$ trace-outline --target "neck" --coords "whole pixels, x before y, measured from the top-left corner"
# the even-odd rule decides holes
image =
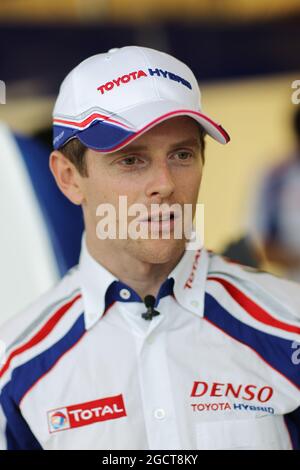
[[[162,284],[179,261],[183,255],[184,249],[177,248],[175,255],[171,256],[169,260],[159,263],[152,263],[138,258],[122,247],[118,250],[118,246],[110,240],[100,241],[94,241],[86,233],[86,242],[88,251],[95,260],[121,281],[133,289],[143,300],[146,295],[157,296],[159,289]]]

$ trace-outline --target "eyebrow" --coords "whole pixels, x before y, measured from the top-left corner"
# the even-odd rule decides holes
[[[140,151],[144,151],[148,149],[148,147],[144,145],[136,145],[132,144],[127,146],[120,150],[112,153],[109,153],[108,156],[116,156],[131,152]],[[190,146],[201,147],[200,141],[196,138],[191,138],[176,142],[170,145],[170,150],[181,147]]]
[[[196,138],[191,138],[181,141],[177,142],[171,145],[171,148],[183,147],[188,146],[195,146],[200,148],[200,140]]]

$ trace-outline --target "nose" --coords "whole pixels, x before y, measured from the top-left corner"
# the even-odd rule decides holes
[[[154,165],[151,173],[151,177],[146,185],[145,193],[147,197],[159,196],[162,199],[168,198],[174,191],[175,185],[173,177],[167,162],[163,161]]]

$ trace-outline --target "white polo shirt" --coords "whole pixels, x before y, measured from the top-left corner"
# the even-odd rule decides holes
[[[205,249],[187,250],[160,290],[156,305],[159,315],[148,321],[140,316],[146,309],[139,296],[100,265],[88,254],[84,241],[79,265],[71,270],[52,290],[1,328],[0,338],[8,346],[0,373],[1,386],[0,405],[0,449],[283,449],[300,448],[300,285],[234,264]]]

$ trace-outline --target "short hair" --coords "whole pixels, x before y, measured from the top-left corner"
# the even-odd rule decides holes
[[[59,149],[67,159],[71,161],[74,165],[80,174],[80,175],[84,177],[88,177],[88,173],[86,160],[85,155],[87,148],[78,138],[72,138]]]
[[[83,144],[81,142],[78,138],[73,138],[62,146],[59,150],[62,152],[64,156],[72,162],[80,174],[80,175],[84,177],[88,177],[88,171],[87,164],[85,156],[86,151],[88,148]],[[201,151],[201,155],[203,163],[205,162],[205,137],[206,133],[203,128],[199,124],[200,141]]]

